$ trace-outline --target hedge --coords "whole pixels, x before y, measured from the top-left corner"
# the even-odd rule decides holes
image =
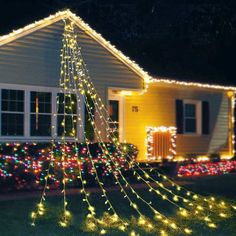
[[[138,151],[134,145],[130,144],[121,144],[119,150],[111,143],[90,143],[88,149],[86,143],[67,143],[64,145],[58,142],[53,145],[50,143],[4,143],[0,144],[0,191],[6,191],[24,189],[40,189],[44,186],[45,180],[45,176],[49,173],[48,184],[49,188],[57,188],[61,187],[63,176],[63,164],[65,168],[67,184],[68,187],[72,187],[80,185],[80,182],[78,178],[80,172],[88,184],[94,184],[96,174],[106,182],[112,179],[113,173],[116,173],[118,169],[123,172],[127,171],[131,168],[130,163],[137,157]],[[107,150],[106,155],[101,149],[101,145],[104,145],[103,149]],[[91,157],[96,168],[96,172],[92,164]],[[62,156],[65,156],[64,165],[62,160]],[[88,155],[89,152],[91,156]]]

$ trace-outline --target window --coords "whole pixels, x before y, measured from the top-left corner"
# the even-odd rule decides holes
[[[116,137],[119,137],[119,101],[115,100],[109,100],[109,115],[112,121],[109,123],[110,127],[111,131],[112,130]]]
[[[57,96],[57,135],[61,137],[64,133],[65,136],[70,137],[77,135],[77,102],[76,95],[74,94],[68,94],[58,93]]]
[[[60,137],[64,135],[69,139],[77,135],[81,142],[84,138],[82,131],[84,129],[78,125],[78,116],[77,112],[80,111],[81,113],[82,122],[85,122],[84,104],[82,101],[80,110],[77,106],[78,103],[76,94],[73,94],[68,91],[65,95],[57,88],[16,85],[9,85],[7,86],[3,84],[0,90],[0,140],[33,140],[43,140],[47,141],[56,136]],[[91,132],[90,137],[94,134]],[[14,90],[10,88],[14,86]]]
[[[24,134],[24,91],[20,90],[2,89],[1,92],[1,122],[1,135],[10,136],[23,136]]]
[[[47,92],[31,92],[30,95],[30,135],[33,136],[51,136],[51,93]]]
[[[184,110],[185,120],[185,133],[196,133],[197,120],[196,113],[196,104],[185,104]]]
[[[200,114],[200,103],[196,101],[189,101],[184,102],[184,133],[189,134],[197,134],[201,133],[200,128],[200,121],[201,123]]]

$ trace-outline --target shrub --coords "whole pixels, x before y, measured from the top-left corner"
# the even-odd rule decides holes
[[[198,154],[194,153],[187,153],[186,156],[187,162],[194,163],[196,160],[198,156]]]
[[[210,161],[215,162],[219,162],[221,159],[220,153],[211,153],[209,156]]]
[[[88,146],[84,143],[79,143],[75,145],[74,143],[68,143],[65,145],[61,143],[55,143],[52,147],[52,143],[38,143],[6,144],[0,144],[0,187],[1,191],[7,191],[15,189],[39,189],[43,187],[47,173],[51,176],[48,179],[49,186],[52,188],[57,188],[62,184],[62,180],[64,175],[63,170],[63,165],[65,168],[66,178],[68,186],[76,186],[80,184],[78,177],[81,171],[83,178],[87,180],[88,183],[94,183],[94,179],[97,171],[99,178],[107,179],[111,179],[113,175],[112,172],[117,172],[118,169],[124,172],[131,167],[127,161],[127,159],[131,161],[136,158],[138,152],[136,147],[131,144],[122,144],[118,150],[113,143],[92,143]],[[107,151],[105,155],[101,148],[102,144]],[[66,159],[62,162],[63,155]],[[92,159],[96,169],[93,166],[91,159]],[[90,153],[91,157],[87,154]]]

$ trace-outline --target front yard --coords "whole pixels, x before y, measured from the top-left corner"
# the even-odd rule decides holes
[[[70,195],[68,198],[69,209],[73,214],[71,227],[65,228],[58,227],[59,212],[60,213],[63,207],[62,202],[62,196],[47,197],[47,211],[44,217],[36,221],[36,227],[32,227],[30,224],[30,213],[34,208],[37,203],[38,198],[29,198],[20,200],[0,201],[0,235],[5,236],[84,236],[98,235],[98,233],[86,232],[84,222],[87,212],[86,205],[82,203],[82,195]],[[205,195],[210,194],[225,200],[229,199],[234,200],[236,197],[236,174],[232,174],[228,175],[185,179],[180,179],[180,183],[184,181],[186,187],[197,192]],[[231,236],[236,235],[236,212],[232,217],[222,220],[218,224],[217,229],[210,229],[196,219],[183,219],[178,216],[176,219],[176,223],[186,225],[193,230],[192,236]],[[111,200],[120,215],[125,219],[130,219],[131,216],[136,217],[135,213],[128,206],[127,202],[118,191],[112,191],[108,193]],[[156,200],[157,198],[152,195],[148,194],[145,195],[146,189],[137,189],[138,192],[150,200],[152,200],[156,207],[163,213],[173,218],[176,216],[174,208],[165,202]],[[140,228],[136,225],[134,220],[131,220],[131,227],[126,233],[114,229],[109,230],[106,235],[127,235],[133,230],[141,236],[148,235],[161,235],[156,233],[148,232],[144,229]],[[104,202],[99,193],[91,193],[91,199],[95,206],[97,214],[100,215],[105,211]],[[151,215],[147,208],[141,205],[141,209],[147,216]],[[182,233],[172,232],[168,235],[183,235]],[[156,221],[152,221],[157,223],[152,224],[159,229],[160,225]]]

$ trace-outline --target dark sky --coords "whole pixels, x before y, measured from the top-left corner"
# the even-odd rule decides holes
[[[44,1],[32,0],[33,1],[21,0],[16,1],[12,0],[0,0],[1,7],[0,8],[0,31],[1,35],[9,32],[20,27],[22,27],[34,21],[47,16],[48,14],[52,13],[49,6],[48,8],[41,3],[39,3]]]
[[[102,34],[105,38],[113,43],[127,55],[136,61],[143,67],[152,74],[173,77],[177,79],[223,84],[228,85],[232,84],[236,85],[236,13],[236,0],[230,0],[147,0],[43,0],[0,0],[0,35],[3,35],[28,24],[41,19],[60,10],[69,8],[78,15],[80,16],[98,32]]]

